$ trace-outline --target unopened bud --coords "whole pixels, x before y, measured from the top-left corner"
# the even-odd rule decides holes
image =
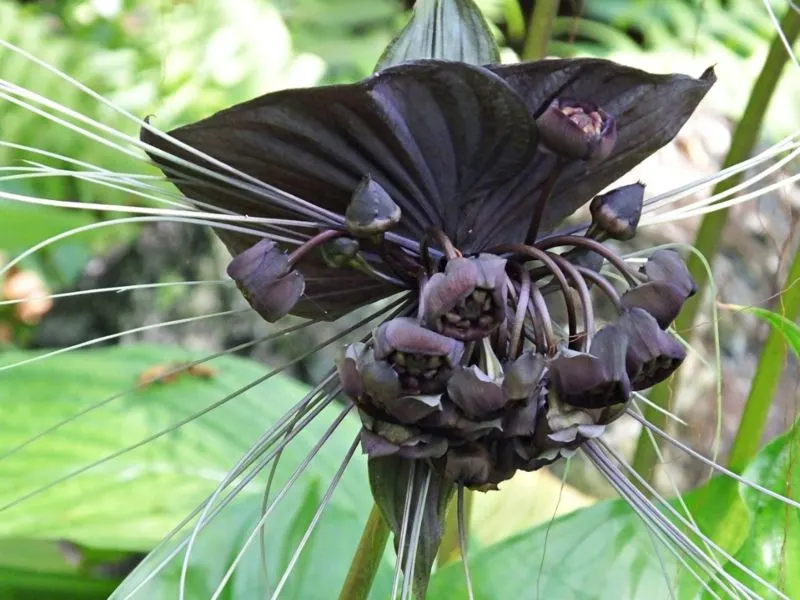
[[[543,145],[552,152],[566,158],[587,160],[593,163],[600,162],[609,156],[616,142],[616,126],[614,118],[593,103],[564,98],[553,100],[548,108],[535,120]]]

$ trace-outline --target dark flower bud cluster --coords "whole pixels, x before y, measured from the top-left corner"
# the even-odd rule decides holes
[[[602,60],[570,59],[508,65],[471,66],[458,61],[402,61],[358,83],[272,93],[171,133],[171,139],[142,131],[143,141],[162,151],[154,158],[187,196],[255,219],[252,224],[275,241],[232,229],[219,234],[235,256],[227,270],[253,308],[269,322],[290,313],[327,321],[404,291],[403,316],[382,323],[365,342],[346,347],[337,366],[342,389],[361,410],[363,449],[372,457],[391,455],[429,462],[443,477],[477,489],[490,489],[520,470],[534,470],[573,452],[625,412],[634,393],[666,379],[683,361],[686,351],[667,330],[696,288],[685,265],[674,250],[656,250],[638,272],[604,243],[608,240],[630,240],[636,233],[643,207],[644,185],[637,183],[599,194],[624,173],[675,136],[715,80],[711,70],[699,78],[650,74]],[[584,235],[554,235],[557,224],[588,202],[593,221]],[[226,189],[213,177],[220,162],[248,176],[247,188]],[[610,303],[617,316],[602,324],[594,315],[596,302]],[[199,159],[186,146],[209,158],[201,177],[184,166]]]

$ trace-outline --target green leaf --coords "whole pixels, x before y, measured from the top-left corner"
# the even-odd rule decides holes
[[[306,392],[306,388],[287,377],[276,376],[210,413],[156,441],[65,482],[0,514],[0,535],[69,539],[95,547],[148,550],[205,498],[258,437]],[[141,440],[224,397],[267,372],[260,364],[233,357],[221,357],[208,364],[215,371],[208,380],[185,374],[168,383],[155,383],[121,398],[0,461],[0,503],[6,503],[100,457]],[[8,370],[0,376],[1,453],[63,418],[134,385],[141,374],[152,366],[185,362],[199,357],[199,353],[151,345],[139,345],[69,353]],[[222,598],[263,597],[276,585],[319,503],[319,486],[327,486],[361,427],[356,418],[346,419],[267,520],[265,531],[267,564],[265,578],[256,536]],[[363,456],[354,456],[304,551],[282,598],[325,600],[342,584],[371,505]],[[209,597],[261,516],[264,472],[198,536],[189,569],[189,597]],[[272,498],[341,409],[333,406],[304,428],[285,450],[277,471]],[[181,555],[133,597],[144,599],[174,600],[181,566]],[[116,593],[123,598],[165,553],[159,550]],[[385,598],[391,585],[391,568],[385,562],[380,568],[377,588]],[[35,354],[16,352],[3,355],[3,365],[30,357]]]
[[[484,600],[504,600],[510,598],[523,598],[615,600],[622,598],[656,598],[669,597],[667,585],[674,587],[675,564],[667,551],[660,547],[658,556],[654,549],[654,542],[638,518],[623,500],[604,502],[572,513],[488,547],[470,556],[470,567],[475,596]],[[436,573],[431,580],[429,597],[436,600],[460,600],[467,596],[462,565],[457,562],[448,565]],[[664,563],[667,575],[660,569],[659,556]]]
[[[499,50],[486,20],[481,11],[472,0],[421,0],[416,3],[411,20],[384,52],[376,67],[376,71],[413,60],[426,59],[451,60],[478,65],[500,62]]]
[[[749,312],[763,320],[782,333],[785,338],[787,343],[797,357],[800,357],[800,326],[789,319],[779,314],[762,308],[749,306],[735,305],[726,305],[727,308]]]
[[[752,523],[747,538],[733,557],[791,598],[800,598],[800,572],[795,568],[800,562],[800,511],[742,483],[739,488],[752,517]],[[800,500],[800,473],[796,462],[800,452],[800,426],[796,424],[791,431],[777,438],[765,446],[744,472],[743,477],[794,500]],[[725,569],[750,587],[758,597],[774,597],[774,593],[745,574],[739,567],[729,562]]]
[[[19,253],[46,239],[72,229],[91,224],[94,220],[90,212],[28,205],[0,199],[0,222],[3,228],[3,234],[0,240],[0,249],[4,250],[9,253]],[[86,243],[99,233],[104,235],[101,229],[96,232],[91,231],[73,239]]]
[[[255,440],[305,394],[306,388],[287,377],[277,376],[159,439],[61,483],[0,513],[0,537],[66,538],[89,546],[147,551],[208,495]],[[127,394],[0,461],[0,506],[5,504],[116,451],[139,442],[213,404],[266,373],[264,366],[226,355],[208,363],[217,373],[208,380],[185,374],[170,383],[157,383]],[[140,345],[67,353],[5,371],[0,377],[0,454],[74,413],[136,385],[139,375],[150,367],[195,359],[200,354],[162,346]],[[356,418],[345,420],[300,480],[300,489],[308,478],[329,482],[360,427]],[[366,518],[370,504],[362,456],[356,456],[341,482],[333,501]],[[277,474],[277,482],[284,480],[329,425],[337,408],[330,408],[313,421],[284,452]],[[33,354],[16,352],[2,355],[3,365],[27,358]],[[243,491],[261,498],[263,478]]]

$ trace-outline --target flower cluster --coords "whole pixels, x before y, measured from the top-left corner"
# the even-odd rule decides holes
[[[260,241],[228,230],[219,234],[236,257],[227,270],[252,306],[269,322],[290,313],[328,320],[403,290],[408,295],[403,315],[380,324],[366,341],[346,346],[337,367],[342,390],[358,407],[362,421],[362,448],[371,458],[390,457],[425,461],[445,480],[485,491],[522,470],[535,470],[571,453],[625,412],[633,393],[667,378],[681,363],[686,353],[666,330],[696,288],[677,252],[657,250],[638,271],[606,245],[607,240],[630,240],[635,234],[643,206],[644,186],[638,182],[601,193],[621,175],[672,138],[714,81],[711,71],[699,78],[653,75],[604,61],[580,59],[482,67],[438,60],[413,61],[384,69],[358,84],[272,93],[170,133],[182,146],[143,131],[145,141],[180,158],[198,161],[185,148],[196,148],[211,159],[202,166],[219,171],[214,160],[282,191],[284,195],[227,188],[195,174],[174,180],[187,195],[245,214],[279,220],[278,236]],[[593,219],[582,235],[555,234],[557,224],[587,202]],[[602,324],[595,316],[596,292],[615,309],[617,318]],[[166,172],[183,174],[180,164],[171,164]]]

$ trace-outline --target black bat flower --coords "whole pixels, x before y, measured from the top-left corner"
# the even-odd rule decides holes
[[[369,456],[373,494],[400,545],[401,523],[410,462],[427,470],[425,532],[419,546],[417,588],[424,591],[441,529],[441,515],[455,486],[491,490],[519,470],[535,470],[573,452],[625,412],[632,392],[662,380],[681,364],[684,351],[665,330],[695,287],[676,252],[657,253],[640,273],[633,270],[602,241],[633,238],[641,212],[644,186],[639,183],[597,196],[610,184],[674,137],[715,80],[710,70],[697,79],[681,75],[655,75],[604,60],[576,59],[482,66],[442,60],[419,60],[385,68],[359,83],[270,93],[169,133],[169,138],[145,127],[141,138],[153,148],[152,157],[184,194],[207,205],[253,218],[251,229],[263,228],[266,241],[247,233],[224,231],[219,234],[235,258],[228,271],[253,307],[269,321],[288,313],[329,320],[402,291],[407,292],[405,315],[385,322],[365,342],[347,347],[338,366],[340,385],[362,414],[362,448]],[[583,236],[556,234],[560,222],[591,200],[592,224]],[[598,326],[590,287],[605,293],[620,315],[618,322]],[[621,293],[601,269],[608,262],[628,284]],[[550,317],[554,304],[564,307],[564,324]]]

